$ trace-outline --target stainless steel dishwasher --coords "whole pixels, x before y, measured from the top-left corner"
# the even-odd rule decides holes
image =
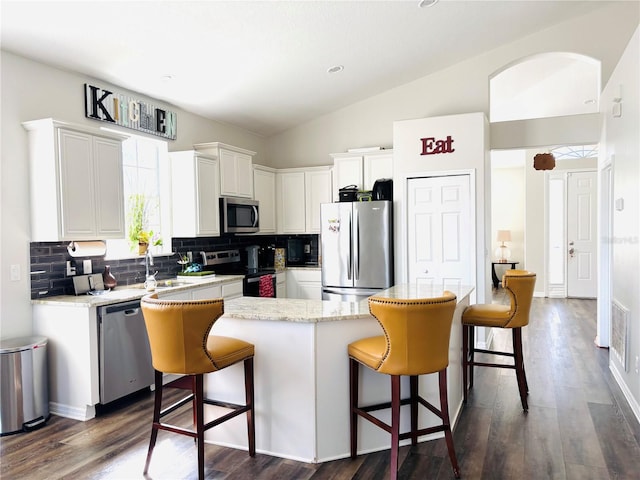
[[[109,305],[98,308],[99,332],[100,399],[100,404],[105,404],[142,389],[148,387],[154,383],[154,374],[149,343],[143,316],[140,306],[140,300]]]

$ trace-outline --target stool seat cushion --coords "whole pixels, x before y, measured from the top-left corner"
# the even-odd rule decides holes
[[[479,304],[467,307],[463,313],[462,319],[462,323],[466,325],[470,325],[490,327],[497,327],[504,328],[512,317],[512,311],[510,306],[497,304]]]
[[[219,370],[254,356],[255,349],[253,344],[247,342],[239,339],[221,336],[214,336],[210,335],[207,340],[207,344],[206,349],[218,371]]]
[[[384,358],[384,356],[387,350],[387,341],[385,336],[377,336],[358,340],[348,345],[348,355],[363,364],[374,370],[378,370]]]

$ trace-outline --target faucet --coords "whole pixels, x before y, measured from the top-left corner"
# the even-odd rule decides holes
[[[155,274],[156,276],[158,272],[157,270],[154,274],[150,275],[150,266],[154,266],[153,257],[152,253],[148,248],[145,254],[145,268],[146,274],[145,278],[150,278],[148,277],[153,276],[155,279]]]

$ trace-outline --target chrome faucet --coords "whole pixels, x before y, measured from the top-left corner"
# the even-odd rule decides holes
[[[148,278],[151,276],[155,277],[155,276],[158,272],[157,270],[154,274],[150,274],[150,266],[154,266],[153,257],[152,253],[148,248],[145,254],[145,263],[146,277],[144,278]]]

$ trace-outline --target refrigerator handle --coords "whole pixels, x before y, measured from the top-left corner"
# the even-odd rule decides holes
[[[354,233],[354,243],[353,241],[354,249],[353,259],[354,269],[354,276],[355,280],[359,280],[359,254],[360,240],[359,221],[359,217],[356,209],[353,215],[354,215],[354,226],[355,224]]]
[[[347,279],[350,280],[352,279],[352,269],[353,247],[353,238],[352,219],[352,215],[353,214],[349,213],[349,229],[348,227],[349,235],[349,257],[347,260],[348,269],[347,270]]]

